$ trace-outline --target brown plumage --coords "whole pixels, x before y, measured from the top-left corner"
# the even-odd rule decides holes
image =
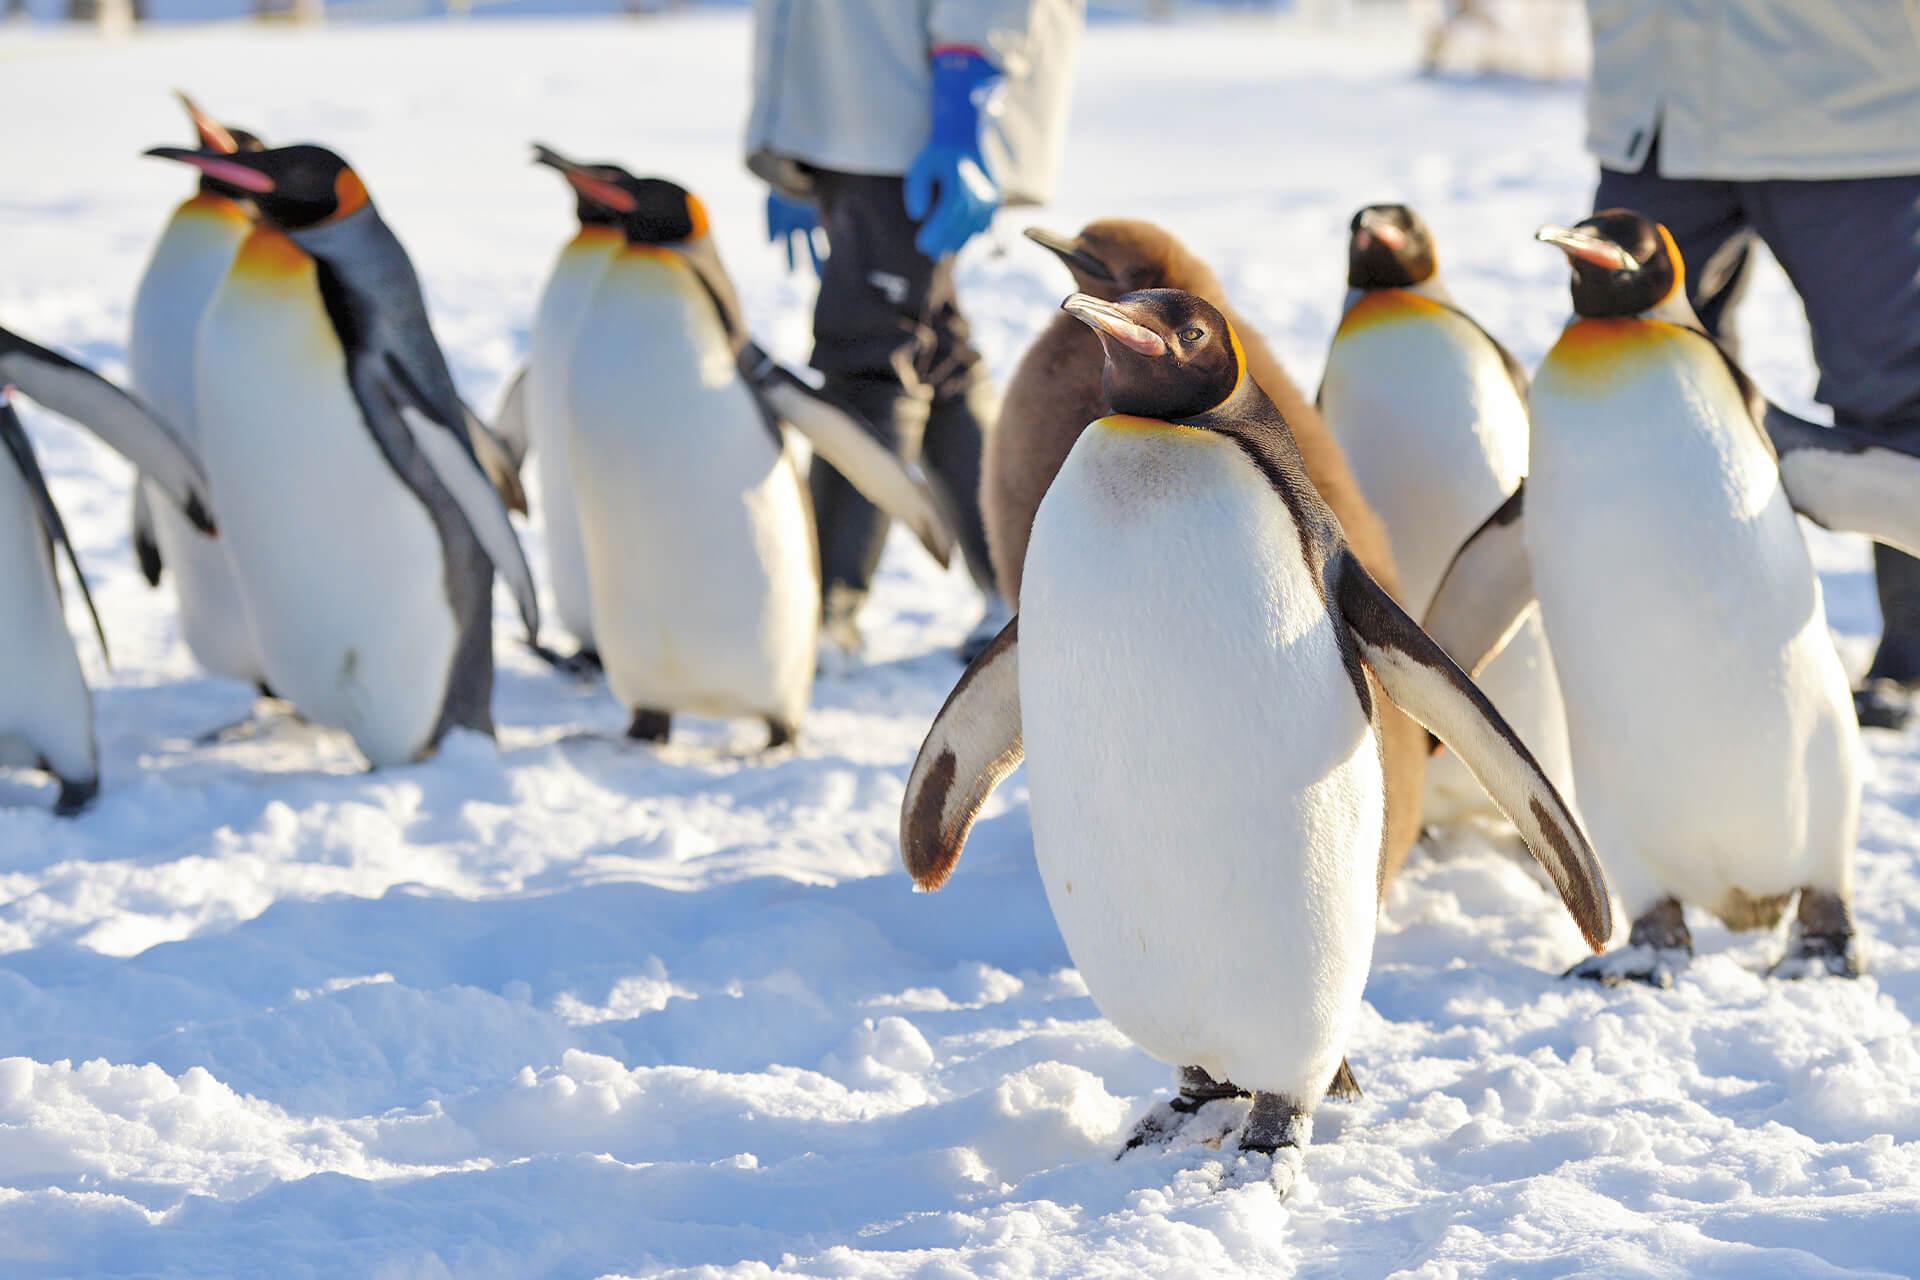
[[[1366,502],[1336,441],[1261,337],[1229,303],[1214,272],[1161,227],[1140,220],[1104,219],[1090,224],[1071,240],[1032,230],[1028,236],[1056,253],[1068,267],[1078,290],[1108,300],[1141,288],[1174,288],[1197,294],[1221,310],[1239,335],[1250,373],[1292,428],[1311,480],[1338,517],[1353,552],[1381,585],[1397,596],[1398,579],[1384,526]],[[1007,602],[1017,609],[1023,563],[1032,523],[1044,494],[1086,425],[1107,412],[1101,390],[1102,348],[1089,327],[1063,313],[1057,314],[1021,359],[1004,398],[997,429],[986,437],[980,498],[994,571]],[[1420,806],[1427,753],[1427,734],[1376,690],[1387,785],[1387,832],[1381,870],[1381,893],[1400,868],[1420,831]]]

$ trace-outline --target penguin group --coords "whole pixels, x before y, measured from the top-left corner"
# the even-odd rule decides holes
[[[1306,398],[1203,260],[1162,227],[1122,218],[1027,236],[1067,268],[1073,289],[1016,370],[984,459],[981,495],[994,571],[1015,615],[965,670],[927,732],[901,801],[900,851],[918,888],[942,886],[993,788],[1025,761],[1038,874],[1068,949],[1100,1011],[1147,1053],[1178,1069],[1177,1093],[1141,1118],[1121,1152],[1231,1139],[1235,1173],[1288,1190],[1300,1175],[1319,1100],[1360,1092],[1346,1054],[1370,969],[1378,907],[1421,834],[1490,827],[1533,857],[1591,951],[1567,977],[1671,986],[1691,958],[1688,905],[1742,929],[1793,922],[1776,977],[1861,973],[1850,876],[1860,797],[1858,730],[1797,516],[1920,554],[1920,456],[1795,418],[1767,401],[1689,309],[1679,253],[1665,228],[1624,209],[1536,233],[1568,260],[1573,317],[1532,374],[1449,293],[1433,229],[1405,204],[1363,207],[1345,228],[1347,292],[1316,397]],[[12,400],[17,394],[90,430],[134,466],[133,549],[150,585],[171,579],[183,641],[198,663],[349,737],[371,768],[422,760],[454,729],[493,735],[493,585],[504,582],[530,650],[572,677],[604,678],[635,740],[662,744],[682,714],[758,721],[772,751],[801,735],[815,677],[822,588],[805,468],[823,458],[946,566],[954,543],[935,493],[850,409],[776,361],[757,343],[699,197],[676,182],[535,145],[532,160],[565,183],[577,223],[540,292],[526,357],[490,425],[459,394],[409,255],[349,161],[318,144],[273,145],[184,99],[195,140],[146,153],[191,169],[196,187],[167,222],[133,302],[129,392],[25,337],[0,329],[0,591],[25,678],[0,683],[0,767],[42,768],[58,782],[57,813],[80,813],[101,789],[90,699],[63,607],[63,572],[92,613],[86,578]],[[546,646],[534,576],[515,526],[528,458],[545,527],[545,575],[570,654]]]
[[[1391,832],[1502,822],[1539,864],[1592,952],[1567,978],[1671,986],[1690,958],[1689,904],[1740,930],[1794,921],[1773,977],[1858,976],[1864,963],[1850,898],[1860,788],[1858,726],[1796,515],[1910,550],[1920,537],[1920,456],[1798,419],[1769,403],[1689,309],[1680,255],[1666,229],[1626,209],[1536,233],[1569,260],[1573,317],[1533,376],[1444,287],[1433,231],[1410,207],[1363,207],[1347,227],[1348,292],[1314,404],[1305,403],[1194,256],[1158,227],[1105,220],[1073,237],[1028,233],[1067,264],[1076,288],[1015,375],[982,482],[992,547],[1019,613],[961,677],[922,744],[901,809],[901,853],[918,888],[937,890],[955,870],[973,820],[999,781],[1026,762],[1037,870],[1069,951],[1100,1011],[1146,1053],[1178,1068],[1177,1093],[1140,1118],[1121,1153],[1191,1141],[1234,1152],[1227,1177],[1267,1179],[1284,1196],[1299,1176],[1319,1099],[1359,1093],[1345,1053],[1372,956],[1376,903],[1398,863]],[[1443,751],[1422,786],[1394,788],[1391,707],[1419,722]],[[1617,900],[1630,930],[1612,951]]]

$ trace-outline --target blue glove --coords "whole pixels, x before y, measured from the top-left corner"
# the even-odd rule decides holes
[[[931,134],[905,175],[904,204],[910,218],[921,224],[914,243],[921,253],[935,260],[957,252],[971,237],[987,228],[1000,202],[1000,190],[988,172],[980,148],[982,109],[1002,73],[972,49],[945,49],[932,55]]]
[[[823,260],[821,245],[825,238],[824,231],[819,227],[817,212],[813,204],[788,199],[771,188],[767,198],[767,222],[769,242],[778,244],[784,240],[790,272],[797,269],[798,259],[795,246],[796,239],[804,244],[816,275],[820,274]]]

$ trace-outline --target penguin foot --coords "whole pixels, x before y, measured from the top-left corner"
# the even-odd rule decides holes
[[[1898,731],[1906,728],[1913,715],[1913,694],[1907,686],[1897,681],[1876,677],[1868,681],[1853,694],[1858,723],[1863,727]]]
[[[1209,1103],[1248,1097],[1248,1092],[1229,1082],[1215,1080],[1208,1072],[1197,1066],[1181,1067],[1180,1091],[1174,1098],[1155,1104],[1137,1124],[1116,1159],[1142,1146],[1166,1147],[1187,1128],[1188,1124]],[[1229,1124],[1201,1141],[1217,1143],[1232,1131]]]
[[[790,745],[797,739],[798,731],[797,725],[778,717],[766,717],[765,722],[768,729],[768,741],[765,749],[769,751]]]
[[[1859,977],[1865,969],[1857,934],[1854,929],[1849,905],[1837,895],[1813,889],[1802,889],[1798,917],[1793,924],[1785,955],[1768,970],[1768,976],[1786,980],[1795,980],[1822,974],[1850,979]]]
[[[1253,1104],[1238,1141],[1240,1156],[1226,1176],[1231,1185],[1256,1180],[1267,1180],[1283,1199],[1296,1183],[1303,1168],[1305,1150],[1311,1141],[1312,1121],[1311,1114],[1283,1094],[1256,1092],[1253,1096]]]
[[[641,708],[634,711],[626,736],[630,739],[662,744],[668,740],[671,724],[671,713],[652,709]]]
[[[100,787],[99,779],[95,777],[87,780],[60,779],[60,790],[53,809],[55,815],[61,817],[75,817],[89,807],[98,795]]]
[[[584,647],[578,649],[571,655],[563,655],[544,645],[530,643],[529,648],[538,657],[559,673],[581,682],[590,682],[599,678],[603,672],[602,662],[596,650]]]
[[[1644,945],[1631,945],[1599,955],[1590,956],[1565,971],[1562,977],[1588,979],[1610,987],[1627,982],[1639,982],[1660,989],[1669,989],[1691,961],[1692,949],[1663,948]]]

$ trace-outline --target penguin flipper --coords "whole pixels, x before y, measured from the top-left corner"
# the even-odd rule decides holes
[[[10,383],[45,408],[78,423],[133,463],[137,470],[156,483],[204,533],[215,531],[207,498],[209,487],[199,462],[177,434],[140,401],[77,362],[0,327],[0,384]]]
[[[88,584],[62,519],[54,502],[23,426],[8,399],[4,388],[0,386],[0,442],[18,470],[30,495],[49,547],[63,551],[90,616],[106,665],[111,669],[111,659],[103,627]],[[57,588],[58,573],[54,575]]]
[[[1000,781],[1024,759],[1017,667],[1017,615],[967,668],[933,722],[909,776],[902,807],[901,844],[903,860],[919,889],[937,890],[951,875],[976,815]]]
[[[476,539],[513,592],[530,642],[538,644],[539,614],[531,571],[502,501],[473,452],[464,426],[445,422],[434,412],[399,362],[389,358],[378,381],[390,405],[463,514]]]
[[[463,402],[461,406],[470,442],[477,460],[508,511],[528,514],[527,498],[519,475],[518,464],[503,438]]]
[[[509,381],[495,416],[494,431],[507,453],[516,474],[522,470],[530,447],[530,432],[525,405],[527,366],[523,364]]]
[[[150,587],[158,587],[164,567],[162,555],[155,533],[152,514],[143,477],[136,476],[132,492],[131,517],[131,536],[138,564],[143,577]]]
[[[1535,601],[1523,525],[1525,482],[1460,546],[1435,592],[1422,623],[1425,630],[1440,647],[1470,673],[1477,673],[1501,651],[1517,630]]]
[[[1777,454],[1783,486],[1794,510],[1828,530],[1862,534],[1912,555],[1920,554],[1920,456],[1846,428],[1818,426],[1769,403],[1764,413],[1764,426]]]
[[[1511,822],[1552,880],[1565,905],[1594,951],[1602,949],[1611,931],[1612,909],[1604,873],[1579,823],[1531,753],[1481,691],[1429,636],[1378,586],[1349,551],[1342,551],[1334,572],[1339,609],[1364,659],[1388,697],[1442,740],[1462,760]]]
[[[881,510],[908,526],[933,558],[944,568],[951,562],[954,540],[932,491],[862,424],[855,412],[822,393],[748,343],[741,356],[742,373],[773,415],[809,439],[817,454],[841,472],[859,492]]]

